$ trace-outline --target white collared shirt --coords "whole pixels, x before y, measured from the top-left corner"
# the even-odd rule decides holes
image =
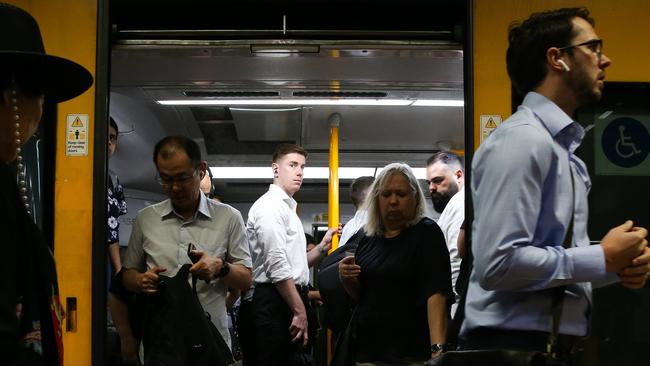
[[[253,264],[253,283],[277,283],[293,277],[296,285],[307,285],[309,280],[309,272],[306,251],[306,241],[303,226],[296,212],[297,203],[278,185],[271,184],[268,191],[257,200],[250,209],[246,226],[246,232],[250,247]]]
[[[451,314],[453,317],[460,300],[460,296],[455,290],[456,284],[460,271],[461,263],[461,259],[458,254],[457,244],[460,228],[464,220],[464,201],[465,195],[463,187],[451,198],[441,214],[437,222],[444,235],[450,257],[452,284],[454,290],[456,301],[451,308]]]
[[[343,228],[339,242],[339,247],[344,246],[357,231],[361,229],[366,224],[367,220],[367,211],[362,209],[358,209],[352,219],[347,222]]]

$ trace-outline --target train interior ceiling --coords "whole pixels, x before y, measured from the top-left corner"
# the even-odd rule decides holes
[[[339,165],[347,169],[340,171],[341,222],[352,216],[355,211],[348,198],[348,185],[355,176],[376,174],[376,169],[394,161],[405,162],[416,168],[423,168],[429,155],[440,149],[465,150],[463,79],[463,47],[451,25],[448,30],[378,32],[355,30],[342,33],[320,30],[291,31],[285,27],[283,32],[180,29],[169,30],[158,24],[146,24],[137,29],[126,19],[118,18],[114,30],[111,60],[110,113],[120,128],[118,151],[108,164],[125,188],[131,219],[140,207],[164,198],[155,178],[156,173],[152,160],[153,144],[166,135],[187,135],[199,143],[204,158],[213,170],[217,194],[224,202],[234,205],[245,216],[250,206],[267,188],[271,180],[270,157],[279,142],[297,143],[309,151],[308,167],[328,167],[331,122],[339,121]],[[307,170],[302,189],[295,197],[301,205],[301,218],[310,222],[327,210],[327,171]],[[262,174],[249,178],[223,168],[259,168]],[[285,24],[291,24],[290,17],[284,16]],[[419,177],[424,178],[423,169],[419,169]]]

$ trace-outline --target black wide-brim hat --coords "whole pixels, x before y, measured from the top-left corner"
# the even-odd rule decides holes
[[[43,92],[47,101],[58,102],[69,100],[85,92],[93,84],[93,78],[90,72],[82,66],[67,59],[46,54],[39,27],[34,18],[27,12],[17,7],[4,3],[0,3],[0,67],[9,69],[1,72],[12,72],[11,68],[15,68],[23,73],[29,73],[29,78],[38,83],[39,91]]]

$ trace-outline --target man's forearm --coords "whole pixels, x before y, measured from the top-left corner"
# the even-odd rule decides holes
[[[318,245],[317,245],[310,250],[307,254],[308,266],[311,267],[319,263],[323,256],[324,252],[322,243]]]
[[[241,290],[248,290],[251,286],[252,278],[252,274],[250,269],[241,264],[230,264],[230,272],[225,276],[220,279],[224,284],[230,288]]]
[[[123,271],[122,278],[123,284],[126,289],[130,291],[138,293],[142,291],[138,285],[138,276],[141,275],[137,270],[133,269],[127,269]]]
[[[288,279],[274,284],[276,288],[280,294],[282,298],[289,307],[294,315],[299,314],[307,314],[303,303],[297,290],[293,278]]]

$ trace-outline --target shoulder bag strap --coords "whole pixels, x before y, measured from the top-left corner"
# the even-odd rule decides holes
[[[556,354],[557,348],[557,340],[559,333],[559,326],[562,313],[564,297],[567,286],[566,285],[560,286],[553,289],[552,302],[552,329],[547,346],[547,353]],[[575,220],[575,184],[573,174],[573,169],[569,161],[569,171],[571,178],[572,190],[573,200],[572,198],[571,215],[570,220],[563,244],[563,248],[567,249],[571,247],[572,243],[574,220]]]

